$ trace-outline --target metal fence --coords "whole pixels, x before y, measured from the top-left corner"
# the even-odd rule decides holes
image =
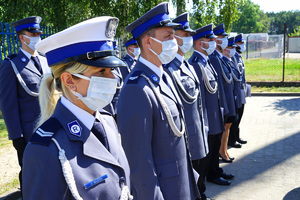
[[[1,22],[0,43],[1,41],[0,48],[0,63],[7,55],[18,53],[18,52],[20,48],[20,43],[18,39],[17,40],[17,35],[13,27],[10,27],[9,23],[5,22],[6,23]],[[43,39],[56,32],[57,32],[53,27],[47,26],[41,26],[41,28],[43,32],[43,34],[41,34],[41,38]]]
[[[281,58],[283,54],[284,35],[269,35],[266,33],[255,33],[253,34],[247,34],[243,35],[243,38],[246,42],[246,51],[244,54],[245,59],[258,58]]]

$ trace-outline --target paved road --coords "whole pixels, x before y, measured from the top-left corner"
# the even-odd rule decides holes
[[[300,97],[252,97],[247,100],[245,108],[244,116],[241,123],[241,134],[242,138],[247,139],[249,142],[240,149],[229,148],[230,155],[236,158],[233,163],[229,164],[220,163],[226,172],[234,173],[236,176],[232,182],[232,186],[218,186],[207,182],[207,195],[217,200],[300,200]],[[0,200],[4,200],[8,194],[0,196]]]
[[[217,200],[231,200],[235,199],[244,200],[300,200],[300,97],[252,97],[247,100],[245,108],[244,116],[241,123],[241,137],[248,140],[248,144],[245,145],[240,149],[229,148],[230,155],[236,158],[232,164],[222,163],[221,165],[226,172],[233,173],[237,176],[232,181],[231,186],[219,186],[211,183],[207,183],[207,195]]]

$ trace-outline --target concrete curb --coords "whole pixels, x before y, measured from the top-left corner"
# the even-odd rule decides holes
[[[274,96],[272,97],[277,96],[289,96],[287,97],[296,96],[300,96],[300,93],[271,93],[266,92],[262,93],[251,93],[251,96]]]
[[[21,200],[21,192],[18,188],[15,188],[11,189],[11,190],[4,193],[0,195],[0,200]]]

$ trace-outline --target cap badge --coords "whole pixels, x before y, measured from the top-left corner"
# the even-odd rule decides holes
[[[112,18],[107,21],[106,34],[107,37],[110,38],[114,37],[116,33],[116,31],[118,24],[118,19],[116,18]]]
[[[77,121],[76,119],[75,121],[68,123],[68,126],[70,133],[76,136],[81,137],[81,132],[82,128]]]

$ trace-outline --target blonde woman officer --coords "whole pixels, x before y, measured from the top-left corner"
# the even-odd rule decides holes
[[[115,67],[126,66],[123,62],[115,56],[112,43],[118,23],[118,19],[111,17],[98,17],[83,22],[51,36],[36,45],[37,50],[46,55],[48,63],[52,70],[53,74],[43,78],[40,90],[40,102],[42,110],[39,126],[33,136],[25,151],[24,157],[23,190],[23,199],[52,199],[131,199],[129,192],[129,168],[127,160],[121,145],[115,121],[110,114],[102,109],[110,102],[116,90],[117,82],[112,72]],[[62,93],[61,99],[57,99],[57,91]]]

